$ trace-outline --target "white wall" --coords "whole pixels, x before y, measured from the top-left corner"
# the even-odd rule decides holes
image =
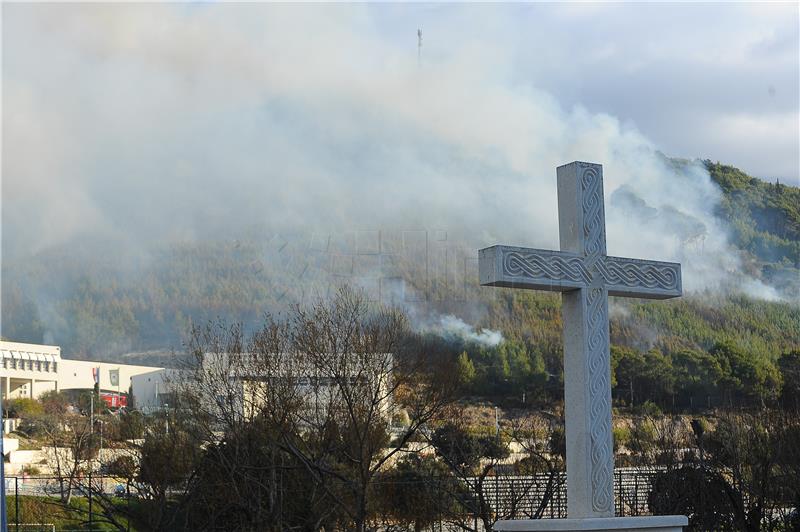
[[[0,390],[4,398],[35,398],[46,390],[55,388],[58,377],[58,368],[60,360],[60,347],[56,346],[0,341]]]
[[[132,381],[132,387],[134,403],[134,408],[146,413],[155,410],[160,409],[163,405],[163,396],[170,393],[170,381],[174,382],[180,378],[182,372],[179,370],[161,368],[157,370],[133,376]],[[158,398],[160,394],[162,398]]]
[[[13,451],[17,451],[19,447],[19,440],[16,438],[7,438],[3,437],[3,454],[7,454]]]
[[[49,390],[90,389],[94,388],[93,368],[100,367],[100,390],[115,391],[127,393],[131,385],[132,376],[159,370],[158,367],[66,359],[61,358],[61,347],[0,341],[0,353],[2,360],[0,367],[0,387],[5,398],[39,397],[43,393]],[[118,384],[111,384],[111,371],[119,371]]]
[[[3,434],[9,434],[15,431],[21,422],[21,418],[4,418],[3,421]]]
[[[57,380],[49,381],[44,381],[36,380],[33,384],[33,397],[37,398],[47,391],[57,391]]]
[[[94,385],[92,368],[100,367],[100,390],[119,391],[127,394],[134,376],[163,369],[158,367],[129,365],[115,363],[62,359],[59,369],[59,389],[91,389]],[[119,370],[119,384],[114,386],[111,382],[110,371]]]
[[[13,464],[17,463],[22,464],[37,464],[46,458],[42,450],[13,450],[8,453],[8,462]]]

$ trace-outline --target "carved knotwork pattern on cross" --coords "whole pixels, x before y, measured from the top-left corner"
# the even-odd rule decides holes
[[[553,279],[566,280],[589,285],[593,275],[585,268],[583,259],[578,257],[567,258],[557,255],[544,255],[540,253],[528,253],[517,251],[510,251],[504,255],[503,266],[503,273],[510,277],[545,277]]]
[[[521,251],[512,248],[503,253],[503,276],[511,279],[518,278],[521,283],[530,278],[544,278],[556,281],[565,281],[589,285],[598,280],[610,287],[644,288],[673,291],[677,289],[680,281],[679,271],[675,265],[667,263],[661,265],[633,262],[623,258],[606,256],[595,259],[592,270],[586,267],[586,260],[579,256],[569,257],[564,253],[533,249]]]
[[[604,217],[602,185],[602,176],[594,166],[579,163],[579,175],[582,191],[582,198],[584,218],[584,233],[586,241],[585,250],[585,256],[593,262],[605,253],[605,240]]]
[[[610,362],[607,295],[603,288],[592,288],[588,290],[587,305],[589,310],[588,337],[588,358],[590,379],[589,383],[591,416],[590,435],[592,442],[591,448],[593,495],[592,507],[596,512],[614,511],[613,482],[613,459],[610,463],[607,457],[614,452],[609,446],[612,441],[611,426],[605,420],[611,416],[610,396],[607,392],[610,388],[609,374]]]
[[[588,340],[587,350],[590,380],[589,384],[591,419],[590,426],[593,494],[592,507],[597,512],[605,513],[614,511],[613,483],[613,460],[608,460],[609,453],[613,454],[613,448],[609,448],[612,437],[610,424],[605,421],[611,417],[610,390],[610,375],[606,368],[610,368],[609,332],[608,323],[608,298],[604,288],[593,286],[591,279],[589,283],[592,287],[587,290]],[[593,166],[579,165],[579,172],[582,194],[586,259],[593,271],[605,254],[605,237],[602,180],[601,174]]]

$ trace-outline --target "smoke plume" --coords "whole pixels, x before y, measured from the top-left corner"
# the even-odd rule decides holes
[[[152,251],[171,243],[260,239],[277,248],[294,248],[300,257],[319,251],[338,257],[340,248],[358,249],[358,235],[394,232],[401,247],[408,246],[407,234],[448,235],[446,241],[474,258],[476,248],[498,243],[557,249],[558,243],[555,167],[576,159],[604,164],[608,254],[682,262],[687,291],[734,289],[759,297],[778,297],[774,291],[744,271],[741,259],[729,242],[727,229],[713,213],[721,195],[700,163],[673,164],[635,126],[580,106],[563,108],[549,92],[516,81],[509,60],[500,48],[476,41],[451,51],[426,35],[422,61],[417,58],[416,27],[409,29],[409,48],[382,36],[367,6],[114,4],[17,4],[4,7],[4,82],[3,259],[22,262],[58,249],[63,255],[90,256],[124,270],[148,264]],[[495,331],[474,331],[457,318],[446,316],[439,323],[442,329],[489,344],[500,341]],[[297,278],[305,274],[306,260],[282,265]],[[288,255],[281,250],[263,260],[284,260]]]
[[[441,315],[437,320],[422,327],[422,331],[435,333],[446,339],[457,339],[469,343],[476,343],[488,347],[494,347],[500,344],[503,340],[503,334],[499,331],[488,329],[476,329],[458,317],[451,315]]]

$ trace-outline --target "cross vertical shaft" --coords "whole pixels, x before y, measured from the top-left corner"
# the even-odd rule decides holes
[[[614,517],[613,481],[613,447],[611,425],[611,401],[608,308],[608,293],[601,279],[592,279],[588,286],[562,293],[566,430],[567,464],[568,516],[572,518],[597,517]],[[602,166],[576,162],[557,168],[560,246],[561,251],[576,253],[585,257],[587,269],[591,269],[596,262],[603,260],[606,252],[602,176]]]

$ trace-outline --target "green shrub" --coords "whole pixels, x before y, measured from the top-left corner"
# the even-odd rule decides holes
[[[639,415],[648,417],[659,418],[663,416],[663,413],[661,409],[657,404],[653,402],[648,400],[643,403],[635,408],[635,413]]]
[[[6,405],[6,410],[8,414],[8,417],[17,417],[23,419],[28,419],[44,414],[44,408],[42,403],[34,399],[26,398],[22,398],[18,399],[11,399]]]
[[[631,436],[631,432],[629,428],[623,426],[613,427],[613,440],[614,452],[616,452],[622,447],[626,447],[630,440]]]

